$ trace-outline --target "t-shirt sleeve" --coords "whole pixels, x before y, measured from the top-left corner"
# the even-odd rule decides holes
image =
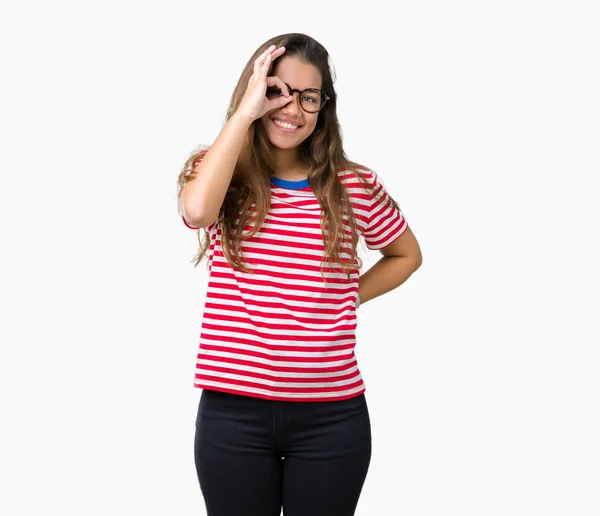
[[[182,219],[185,225],[189,228],[193,230],[197,230],[201,229],[199,227],[195,227],[189,224],[185,218],[186,217],[182,215]]]
[[[185,218],[183,207],[180,203],[180,211],[182,218],[184,224],[189,228],[193,230],[197,230],[201,229],[199,227],[195,227],[188,222]],[[206,153],[206,151],[202,151],[202,152],[194,162],[193,161],[192,169],[196,167],[202,160],[204,156]]]
[[[395,207],[389,194],[382,181],[374,171],[369,171],[366,178],[372,187],[372,192],[369,207],[369,217],[366,228],[363,234],[367,248],[373,250],[380,249],[390,244],[403,233],[409,227],[401,210]]]

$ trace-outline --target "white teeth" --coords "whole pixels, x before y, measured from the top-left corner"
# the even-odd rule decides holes
[[[282,122],[281,122],[278,120],[274,120],[275,123],[280,126],[286,128],[291,129],[295,129],[299,126],[294,126],[290,124]]]

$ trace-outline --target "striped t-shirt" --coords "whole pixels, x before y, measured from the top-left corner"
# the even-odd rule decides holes
[[[206,228],[210,236],[209,273],[194,380],[195,387],[273,400],[300,401],[331,401],[349,398],[362,394],[365,390],[355,354],[357,318],[356,309],[360,272],[357,267],[348,278],[335,264],[323,263],[323,272],[328,281],[324,283],[320,268],[325,252],[320,224],[321,208],[307,180],[287,181],[271,176],[271,207],[263,225],[255,236],[241,243],[242,260],[254,273],[239,272],[232,268],[223,255],[219,223],[215,222]],[[348,189],[358,231],[369,249],[382,249],[403,233],[408,227],[402,212],[394,207],[382,182],[372,170],[361,169],[369,184],[375,187],[370,194],[351,171],[338,172],[342,184]],[[341,249],[340,258],[350,259],[350,254]],[[350,226],[343,227],[350,239]],[[184,219],[184,223],[192,229],[198,230]]]

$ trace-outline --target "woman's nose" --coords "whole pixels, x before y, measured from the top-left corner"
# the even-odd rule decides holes
[[[281,108],[285,113],[289,113],[294,116],[298,116],[302,114],[302,109],[300,105],[300,94],[297,92],[291,92],[292,97],[293,95],[293,100],[289,102]]]

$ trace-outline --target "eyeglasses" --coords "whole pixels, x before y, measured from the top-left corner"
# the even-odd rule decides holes
[[[304,111],[311,113],[315,113],[321,110],[330,97],[320,90],[311,88],[303,90],[292,89],[286,84],[287,88],[292,96],[294,92],[299,92],[300,105]],[[267,98],[273,99],[283,95],[283,93],[280,88],[274,87],[268,87],[266,93]]]

